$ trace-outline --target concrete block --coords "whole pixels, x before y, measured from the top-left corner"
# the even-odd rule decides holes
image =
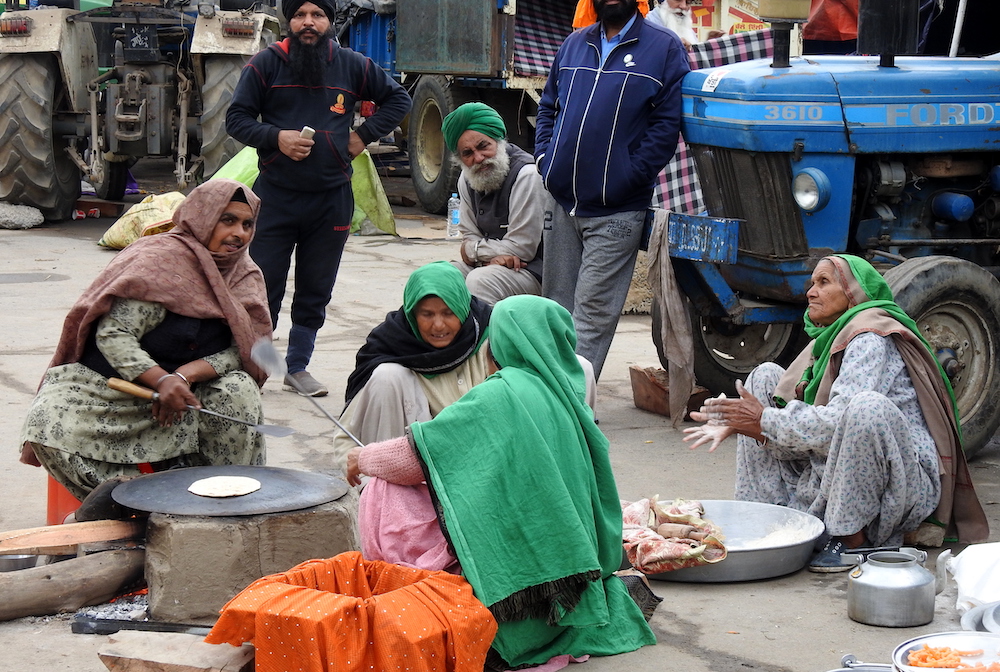
[[[110,672],[252,672],[254,665],[254,646],[247,644],[237,647],[226,644],[215,645],[204,642],[202,636],[179,633],[142,632],[125,630],[109,636],[108,640],[98,651],[98,655]]]
[[[212,624],[217,620],[221,607],[251,582],[263,576],[284,571],[309,559],[331,557],[346,551],[360,550],[357,516],[358,491],[353,489],[336,501],[303,510],[250,516],[218,517],[153,514],[149,518],[146,549],[146,578],[149,589],[149,611],[152,620],[177,623]]]

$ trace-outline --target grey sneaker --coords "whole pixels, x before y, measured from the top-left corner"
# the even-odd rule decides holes
[[[297,392],[305,396],[320,397],[328,395],[328,389],[314,378],[311,374],[306,371],[303,371],[292,374],[286,374],[284,381],[283,390]]]

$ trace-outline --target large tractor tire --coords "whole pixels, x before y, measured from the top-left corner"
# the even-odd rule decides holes
[[[928,256],[909,260],[889,270],[884,277],[892,290],[895,300],[914,320],[938,357],[953,353],[959,364],[951,380],[959,411],[966,456],[971,457],[987,443],[1000,426],[1000,283],[991,273],[970,261],[944,256]]]
[[[48,221],[57,221],[69,218],[80,194],[81,175],[78,168],[65,150],[67,141],[53,134],[54,114],[64,99],[59,67],[54,55],[47,54],[0,54],[0,200],[37,207]]]
[[[446,214],[448,198],[456,191],[458,178],[461,172],[461,164],[445,144],[441,126],[443,118],[470,99],[470,93],[454,85],[446,77],[435,75],[424,75],[419,80],[414,91],[412,108],[409,116],[408,139],[407,145],[413,186],[417,197],[425,211],[435,214]]]
[[[240,55],[213,55],[205,58],[205,83],[202,91],[203,113],[200,120],[202,136],[201,154],[204,160],[203,175],[206,179],[211,176],[242,149],[243,145],[227,134],[226,127],[226,114],[243,67],[248,59]]]
[[[736,396],[735,383],[737,379],[744,381],[753,368],[764,362],[774,362],[786,367],[808,343],[801,324],[791,323],[778,323],[767,325],[734,325],[719,318],[699,316],[691,309],[695,375],[697,383],[711,391],[713,395],[725,392],[728,396]],[[662,367],[667,370],[668,365],[660,333],[662,317],[655,301],[651,311],[653,340]]]

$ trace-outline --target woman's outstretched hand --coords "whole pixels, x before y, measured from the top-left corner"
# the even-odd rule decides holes
[[[699,427],[683,430],[688,436],[683,441],[693,440],[692,449],[711,441],[709,452],[714,451],[722,441],[735,433],[747,435],[759,441],[764,439],[760,422],[764,407],[758,399],[744,388],[742,382],[738,380],[735,385],[740,398],[729,399],[722,395],[717,398],[709,398],[698,412],[693,412],[689,415],[693,420],[707,423]]]

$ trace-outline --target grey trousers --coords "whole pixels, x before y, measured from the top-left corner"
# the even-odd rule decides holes
[[[467,287],[472,295],[488,303],[494,304],[510,296],[526,294],[537,295],[541,294],[541,285],[532,273],[524,269],[516,271],[505,266],[494,264],[477,267],[470,266],[461,261],[450,262],[461,271],[465,277]]]
[[[571,312],[578,337],[576,352],[594,364],[595,375],[599,379],[628,292],[639,247],[646,210],[628,211],[600,217],[573,217],[548,194],[543,235],[544,250],[542,291],[544,296],[554,300]]]

